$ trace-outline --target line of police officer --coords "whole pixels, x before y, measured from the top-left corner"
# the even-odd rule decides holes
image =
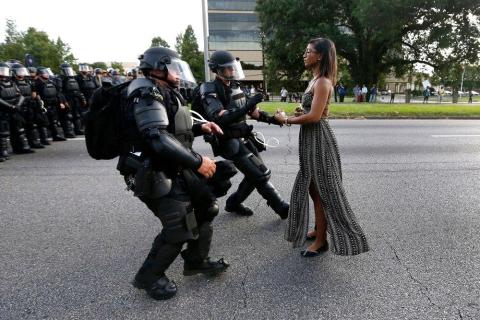
[[[8,138],[14,154],[33,153],[33,149],[39,149],[51,144],[47,138],[51,137],[53,141],[61,141],[83,134],[83,119],[88,109],[88,101],[98,85],[91,73],[91,68],[85,64],[79,64],[80,74],[76,75],[70,65],[65,63],[60,66],[62,74],[56,78],[48,67],[26,68],[16,60],[4,63],[0,63],[0,163],[9,158]]]

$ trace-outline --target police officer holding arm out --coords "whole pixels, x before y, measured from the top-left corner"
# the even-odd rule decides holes
[[[234,57],[229,51],[215,51],[209,61],[209,66],[213,73],[216,73],[216,80],[202,84],[200,90],[203,113],[207,120],[217,123],[225,133],[212,146],[215,155],[220,155],[224,158],[233,161],[237,169],[245,175],[238,188],[227,200],[225,210],[247,216],[252,215],[253,211],[242,204],[255,188],[268,203],[267,204],[283,219],[287,219],[289,207],[288,203],[284,202],[275,188],[269,181],[271,172],[265,165],[259,154],[264,147],[252,134],[253,127],[246,123],[247,114],[258,121],[282,126],[273,116],[257,108],[257,104],[262,101],[262,94],[257,94],[247,99],[236,81],[244,78],[243,71],[239,59]]]

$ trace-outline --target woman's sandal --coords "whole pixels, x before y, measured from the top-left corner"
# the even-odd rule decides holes
[[[301,255],[304,257],[314,257],[324,253],[327,251],[328,251],[328,243],[329,242],[325,241],[324,245],[319,248],[315,251],[311,251],[306,248],[306,249],[301,250]]]

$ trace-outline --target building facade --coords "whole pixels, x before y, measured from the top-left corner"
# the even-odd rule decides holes
[[[255,12],[256,0],[208,0],[208,26],[209,30],[208,45],[209,57],[215,50],[228,50],[235,56],[240,58],[246,78],[243,82],[247,85],[253,85],[257,88],[263,88],[263,66],[262,39],[260,31],[260,24],[257,13]]]

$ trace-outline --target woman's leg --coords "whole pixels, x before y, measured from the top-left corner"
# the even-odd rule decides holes
[[[311,181],[309,188],[309,192],[314,204],[315,217],[315,221],[316,231],[312,231],[307,234],[311,236],[316,235],[315,241],[308,247],[308,250],[313,251],[317,250],[324,245],[326,240],[326,236],[327,224],[321,198],[315,187],[314,181]]]

